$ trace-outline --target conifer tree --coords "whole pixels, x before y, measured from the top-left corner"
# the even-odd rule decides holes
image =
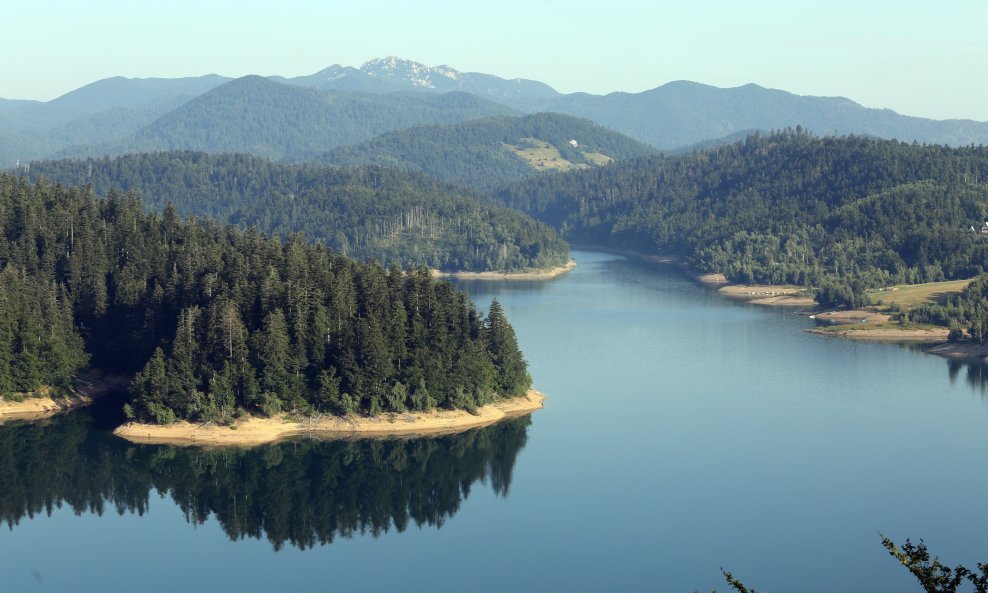
[[[527,370],[527,365],[518,346],[514,331],[506,319],[503,309],[497,300],[493,298],[484,325],[487,350],[496,370],[496,385],[499,395],[506,397],[523,395],[532,382]]]

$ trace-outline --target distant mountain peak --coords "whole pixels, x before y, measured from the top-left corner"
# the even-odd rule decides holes
[[[432,69],[434,71],[453,80],[460,80],[460,73],[455,69],[449,66],[444,64],[444,65],[437,66]]]
[[[422,88],[436,89],[442,78],[454,81],[460,80],[460,72],[446,65],[431,67],[415,61],[403,59],[396,56],[390,56],[383,58],[378,58],[365,62],[359,69],[371,77],[380,78],[402,79]]]
[[[334,64],[316,73],[311,77],[321,80],[330,81],[339,79],[357,70],[351,67],[346,67],[339,64]]]

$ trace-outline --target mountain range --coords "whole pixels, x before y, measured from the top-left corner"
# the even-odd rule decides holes
[[[254,152],[273,158],[298,160],[338,146],[365,141],[376,135],[417,125],[459,122],[481,117],[553,111],[586,119],[662,150],[709,143],[747,131],[801,127],[818,135],[853,134],[957,146],[988,143],[988,123],[968,120],[933,120],[901,115],[887,109],[869,109],[847,98],[801,96],[752,84],[734,88],[719,88],[688,81],[671,82],[642,93],[562,94],[542,82],[459,71],[446,65],[433,67],[393,57],[368,61],[359,68],[334,65],[308,76],[230,79],[213,74],[201,77],[132,79],[117,77],[95,82],[48,102],[0,99],[0,165],[53,156],[113,154],[136,150],[183,149]],[[301,132],[310,136],[299,141]]]

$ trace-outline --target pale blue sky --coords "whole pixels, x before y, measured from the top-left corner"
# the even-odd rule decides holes
[[[4,7],[0,45],[5,60],[0,79],[0,97],[48,100],[94,80],[116,75],[132,77],[174,77],[217,73],[233,77],[248,74],[307,75],[334,63],[356,66],[371,58],[395,55],[432,65],[447,64],[460,70],[541,80],[564,92],[643,91],[673,80],[687,79],[723,87],[751,82],[800,94],[845,96],[871,107],[887,107],[908,115],[988,120],[988,4],[985,0],[939,1],[928,0],[795,2],[691,0],[674,2],[509,0],[479,4],[438,0],[396,3],[373,0],[350,2],[287,0],[268,2],[246,0],[142,2],[115,0],[15,0]]]

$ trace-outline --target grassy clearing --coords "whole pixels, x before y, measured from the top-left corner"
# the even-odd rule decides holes
[[[973,280],[939,282],[911,285],[899,285],[886,289],[878,289],[866,291],[868,295],[876,304],[880,299],[886,307],[893,302],[906,309],[919,305],[943,301],[947,295],[956,294],[962,291]]]
[[[557,148],[548,142],[533,138],[521,138],[520,145],[504,144],[506,148],[525,161],[531,168],[539,170],[553,170],[564,171],[589,168],[591,165],[584,163],[574,163],[564,158]],[[602,153],[596,152],[590,152],[581,147],[580,149],[587,160],[595,166],[602,166],[613,162],[613,158]]]
[[[521,158],[533,169],[544,170],[556,170],[563,171],[588,168],[587,164],[575,164],[563,157],[557,148],[547,142],[534,138],[523,138],[522,140],[527,146],[517,146],[505,144],[506,148],[510,149],[516,155]]]
[[[584,151],[584,156],[592,163],[596,165],[601,166],[611,163],[614,159],[602,153],[596,152],[588,152]]]

